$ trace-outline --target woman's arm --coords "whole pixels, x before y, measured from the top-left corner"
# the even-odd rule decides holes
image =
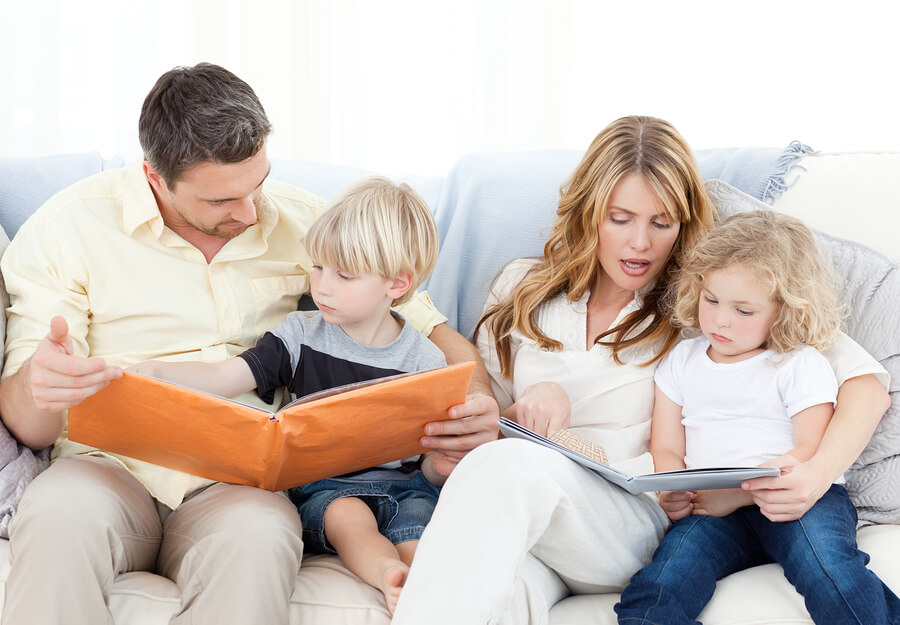
[[[766,517],[773,521],[797,520],[826,492],[833,482],[849,468],[866,446],[890,403],[890,396],[874,374],[866,374],[846,380],[839,388],[836,409],[814,456],[805,461],[786,455],[763,464],[782,468],[782,476],[759,478],[744,482],[742,488],[753,491],[753,499]]]

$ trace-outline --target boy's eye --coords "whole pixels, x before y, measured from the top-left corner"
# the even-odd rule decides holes
[[[338,272],[338,275],[341,279],[346,280],[352,280],[354,276],[342,272]]]
[[[209,206],[214,207],[220,207],[222,206],[227,202],[223,201],[212,201],[208,202]]]
[[[322,270],[322,266],[319,264],[313,263],[312,266],[313,271],[320,271]]]

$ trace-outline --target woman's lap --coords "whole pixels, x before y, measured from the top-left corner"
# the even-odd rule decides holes
[[[668,523],[662,510],[648,496],[633,497],[556,452],[525,441],[503,440],[489,443],[471,452],[458,466],[443,489],[432,520],[423,537],[400,605],[408,604],[409,612],[398,610],[401,624],[408,613],[410,623],[423,616],[430,601],[432,607],[448,587],[469,586],[483,598],[477,605],[465,607],[466,613],[448,613],[447,622],[485,622],[490,618],[502,619],[505,609],[519,601],[518,595],[529,590],[522,583],[528,553],[554,572],[575,592],[594,592],[622,588],[634,572],[649,560]],[[540,592],[556,598],[551,587]]]

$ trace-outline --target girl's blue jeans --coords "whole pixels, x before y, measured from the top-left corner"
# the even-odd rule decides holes
[[[870,557],[856,547],[856,511],[843,486],[833,485],[802,518],[789,522],[772,522],[765,518],[757,506],[746,506],[725,517],[691,516],[674,523],[655,552],[652,562],[634,575],[615,608],[620,625],[695,625],[697,616],[713,595],[716,581],[734,572],[764,563],[777,562],[783,567],[785,575],[803,597],[809,614],[817,625],[847,625],[900,624],[900,600],[866,565]]]

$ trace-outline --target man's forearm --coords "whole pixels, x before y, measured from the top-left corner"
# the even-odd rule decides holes
[[[469,394],[483,394],[493,398],[489,376],[483,362],[474,345],[445,323],[439,325],[434,328],[428,338],[443,352],[449,365],[464,362],[474,362],[475,366],[469,388]]]
[[[4,424],[17,440],[35,450],[42,449],[54,443],[63,429],[65,418],[65,411],[53,412],[39,410],[33,400],[27,382],[30,365],[30,360],[25,362],[20,370],[0,382],[0,415]]]

